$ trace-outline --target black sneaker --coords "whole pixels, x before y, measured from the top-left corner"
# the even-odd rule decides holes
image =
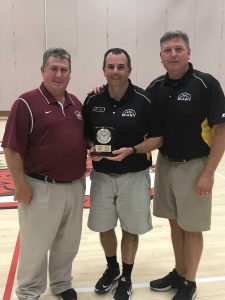
[[[95,286],[95,292],[99,294],[104,294],[108,292],[111,288],[114,281],[115,282],[120,276],[120,272],[119,265],[117,269],[110,268],[107,264],[107,267],[101,278],[98,281]]]
[[[118,282],[118,284],[113,293],[113,300],[131,300],[132,289],[132,285],[131,280],[127,280],[125,277],[121,277]]]
[[[76,291],[72,288],[70,289],[69,289],[57,295],[61,297],[61,300],[77,300],[77,295]]]
[[[195,282],[187,281],[189,280],[184,280],[181,287],[178,290],[176,294],[172,299],[173,300],[191,300],[195,299],[196,295],[197,295],[197,291],[196,284]]]
[[[178,288],[181,286],[184,279],[185,278],[181,276],[177,273],[176,269],[172,269],[174,270],[164,277],[150,282],[150,287],[152,290],[159,291],[167,291],[173,288]]]

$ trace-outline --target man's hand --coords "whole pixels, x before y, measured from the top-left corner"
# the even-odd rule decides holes
[[[105,157],[98,155],[96,155],[95,152],[95,148],[93,147],[88,151],[90,158],[94,161],[99,161],[103,159]]]
[[[26,177],[23,166],[23,160],[20,154],[13,149],[11,148],[4,148],[4,152],[7,164],[15,185],[15,193],[14,200],[27,205],[30,204],[33,193],[31,187],[28,183],[26,179]]]
[[[196,187],[196,191],[197,193],[201,198],[212,192],[212,189],[214,181],[214,174],[217,167],[224,153],[225,145],[225,123],[221,123],[223,124],[218,124],[213,126],[213,137],[212,144],[210,149],[210,153],[207,160],[204,170],[200,176],[197,182]]]
[[[121,148],[112,152],[114,156],[110,156],[106,157],[105,158],[112,161],[121,161],[125,158],[133,153],[133,148],[131,147],[124,147],[122,148]]]
[[[196,191],[197,195],[201,198],[205,197],[212,192],[212,188],[214,183],[214,174],[210,174],[210,173],[203,172],[199,178],[196,185]]]
[[[20,203],[24,204],[29,205],[31,201],[33,193],[31,187],[28,183],[24,182],[26,183],[21,184],[16,187],[15,192],[14,200]]]
[[[105,85],[100,85],[102,86],[97,86],[90,91],[89,92],[88,94],[92,94],[92,93],[96,94],[101,92],[103,90],[104,86]]]

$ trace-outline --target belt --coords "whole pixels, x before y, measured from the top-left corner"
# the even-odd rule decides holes
[[[62,184],[67,183],[72,183],[72,181],[61,181],[52,179],[47,176],[41,175],[42,174],[30,173],[25,174],[33,178],[38,179],[42,181],[48,182],[54,184],[58,183]]]
[[[125,174],[117,173],[105,173],[111,177],[118,177],[123,175]]]
[[[162,154],[160,155],[164,156],[162,157],[169,161],[174,162],[181,162],[179,163],[184,162],[182,163],[187,162],[194,159],[179,158],[170,157],[166,155]]]

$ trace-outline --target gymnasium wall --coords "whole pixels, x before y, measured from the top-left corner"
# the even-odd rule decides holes
[[[225,0],[76,0],[0,0],[0,112],[9,111],[14,100],[23,92],[38,87],[42,79],[40,69],[43,51],[49,47],[60,46],[65,48],[72,54],[72,78],[69,85],[68,90],[74,93],[83,101],[87,92],[97,85],[106,82],[102,73],[102,62],[105,51],[112,47],[120,47],[126,49],[131,56],[133,69],[131,78],[134,83],[144,88],[157,76],[163,74],[164,70],[161,64],[159,54],[159,39],[165,31],[173,29],[180,29],[185,31],[189,34],[191,47],[191,60],[195,67],[212,74],[219,80],[223,88],[225,87],[225,43],[224,28],[225,18],[224,14]]]

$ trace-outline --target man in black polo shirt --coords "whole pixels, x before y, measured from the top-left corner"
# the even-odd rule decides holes
[[[169,219],[172,240],[175,257],[175,268],[167,276],[150,282],[151,289],[158,291],[164,291],[174,288],[179,289],[172,300],[190,300],[196,297],[196,286],[195,279],[203,248],[203,240],[202,231],[210,230],[211,220],[211,201],[214,173],[223,155],[225,146],[225,101],[223,92],[218,81],[210,75],[193,69],[192,64],[188,62],[190,58],[189,40],[187,34],[178,30],[165,33],[160,40],[161,50],[161,60],[168,74],[155,79],[147,89],[159,108],[163,126],[163,135],[164,143],[160,150],[157,162],[155,184],[155,192],[153,213],[157,216]]]
[[[101,92],[89,95],[84,102],[83,111],[85,122],[85,134],[89,141],[90,145],[95,147],[90,150],[94,169],[91,175],[91,206],[88,223],[89,228],[94,231],[100,232],[100,238],[105,254],[107,262],[107,269],[97,283],[94,290],[98,293],[103,294],[109,291],[114,281],[120,278],[113,297],[114,300],[131,300],[132,287],[131,282],[131,274],[138,245],[138,235],[151,230],[150,200],[149,191],[150,186],[149,169],[152,157],[145,153],[161,146],[160,127],[156,121],[157,116],[147,92],[133,85],[128,78],[131,72],[131,62],[128,53],[122,49],[115,48],[107,51],[104,56],[103,71],[108,83]],[[114,229],[119,218],[122,229],[122,239],[121,246],[123,267],[121,276],[116,256],[117,246],[117,240]],[[110,155],[111,149],[113,156],[105,156],[108,150]],[[102,149],[103,153],[96,153]]]

